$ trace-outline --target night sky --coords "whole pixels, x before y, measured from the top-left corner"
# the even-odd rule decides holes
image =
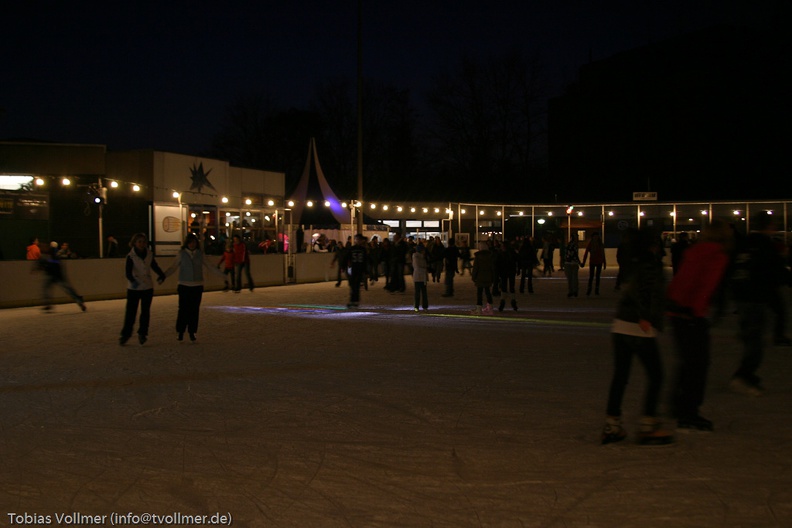
[[[2,46],[3,79],[0,83],[0,139],[27,138],[57,142],[106,144],[111,150],[150,148],[196,155],[209,148],[225,109],[237,96],[253,93],[269,94],[284,107],[306,108],[319,82],[334,79],[355,79],[357,64],[357,1],[307,2],[298,0],[289,2],[16,2],[4,7]],[[719,23],[765,23],[773,14],[772,2],[663,0],[649,1],[455,1],[363,2],[363,76],[409,88],[417,104],[436,73],[456,64],[464,53],[477,57],[501,54],[516,46],[531,54],[538,53],[547,67],[551,93],[561,93],[565,85],[576,79],[579,66],[633,48]]]

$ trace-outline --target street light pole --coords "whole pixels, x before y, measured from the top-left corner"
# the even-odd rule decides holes
[[[362,0],[358,0],[358,24],[357,47],[357,187],[358,201],[363,201],[363,163],[362,152],[363,148],[362,131],[362,98],[363,85],[362,74]],[[357,216],[357,232],[363,233],[363,214]]]

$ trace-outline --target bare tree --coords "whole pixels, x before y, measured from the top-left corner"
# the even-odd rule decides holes
[[[427,129],[428,139],[435,158],[433,169],[448,186],[457,181],[487,181],[486,191],[502,196],[507,193],[513,197],[515,189],[523,193],[528,191],[535,167],[544,161],[543,149],[545,102],[543,76],[538,59],[527,61],[519,51],[514,51],[482,63],[465,56],[455,71],[442,73],[436,79],[427,97],[432,115]]]
[[[410,103],[409,92],[387,84],[369,80],[364,83],[363,106],[363,149],[364,195],[375,199],[378,195],[393,195],[411,183],[411,177],[416,171],[418,160],[414,137],[415,124],[414,111]],[[357,152],[357,126],[354,84],[343,80],[325,83],[319,86],[315,100],[315,110],[321,116],[326,128],[321,141],[317,141],[320,157],[325,173],[340,185],[341,189],[353,197],[356,186]]]
[[[322,126],[320,117],[312,112],[292,108],[287,110],[281,109],[269,96],[253,94],[239,97],[227,108],[221,130],[215,137],[213,143],[213,155],[228,160],[237,166],[286,172],[287,178],[287,185],[296,181],[301,173],[309,140],[321,132]]]

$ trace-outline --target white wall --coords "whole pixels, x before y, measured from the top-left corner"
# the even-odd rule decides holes
[[[124,273],[125,259],[84,259],[63,261],[67,277],[76,291],[88,301],[119,298],[125,298],[127,285]],[[0,261],[0,276],[6,278],[0,292],[0,308],[41,305],[42,272],[33,272],[33,263],[29,261]],[[286,281],[286,255],[251,255],[251,274],[257,287],[281,285]],[[333,254],[295,254],[296,282],[305,283],[334,280],[334,273],[329,273]],[[177,277],[175,273],[162,285],[155,285],[155,295],[176,294]],[[223,289],[223,278],[212,274],[205,274],[207,291]],[[53,303],[72,302],[59,287],[52,289]],[[171,264],[173,257],[158,257],[157,261],[164,271]],[[210,265],[216,265],[221,256],[207,256]]]

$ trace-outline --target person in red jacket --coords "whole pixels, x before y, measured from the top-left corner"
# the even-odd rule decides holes
[[[33,261],[38,261],[42,255],[40,247],[38,238],[33,237],[30,241],[30,244],[26,248],[26,259]]]
[[[242,272],[248,261],[247,248],[239,235],[233,235],[232,239],[233,241],[233,259],[235,270],[235,279],[233,285],[233,289],[234,293],[238,293],[241,291],[242,279]]]
[[[714,429],[713,423],[699,414],[699,407],[703,404],[710,361],[710,324],[707,316],[713,299],[723,283],[730,260],[730,252],[733,244],[732,231],[726,222],[716,219],[703,230],[699,241],[688,248],[667,290],[668,308],[667,314],[672,324],[677,358],[677,373],[672,405],[677,416],[677,428],[710,431]]]
[[[222,265],[225,278],[224,287],[224,292],[228,292],[231,287],[235,287],[235,267],[233,246],[231,241],[227,241],[225,247],[224,252],[217,266],[219,269]]]

